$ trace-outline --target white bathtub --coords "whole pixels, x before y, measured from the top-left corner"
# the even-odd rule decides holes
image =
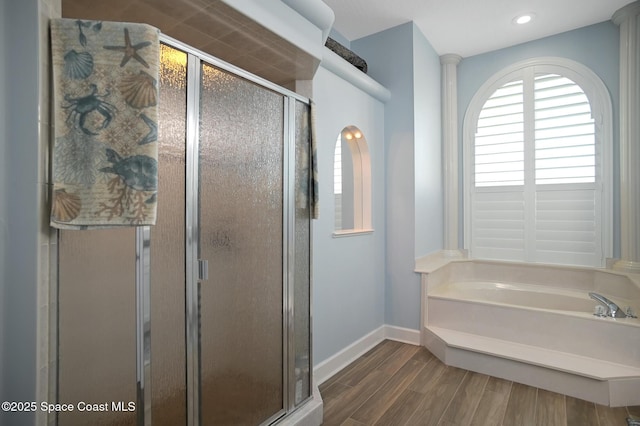
[[[437,267],[422,269],[422,343],[445,363],[581,398],[605,405],[615,406],[640,404],[640,320],[633,318],[618,319],[597,317],[593,315],[597,302],[589,298],[588,292],[596,292],[612,300],[624,309],[629,305],[636,314],[640,311],[640,277],[606,270],[484,261],[463,260],[440,263]]]
[[[589,297],[587,292],[576,290],[570,290],[544,285],[521,284],[479,281],[472,281],[468,282],[455,282],[446,284],[435,289],[430,293],[430,297],[447,297],[483,303],[490,303],[515,306],[527,309],[554,311],[567,314],[591,317],[599,303]],[[633,313],[638,312],[637,301],[619,298],[615,298],[620,307],[624,309],[631,306]],[[618,321],[626,321],[637,324],[637,320],[627,319]]]

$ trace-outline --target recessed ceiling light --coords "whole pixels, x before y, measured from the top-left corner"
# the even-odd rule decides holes
[[[535,15],[536,14],[530,13],[527,13],[516,16],[513,20],[513,22],[517,24],[522,25],[530,22],[534,19]]]

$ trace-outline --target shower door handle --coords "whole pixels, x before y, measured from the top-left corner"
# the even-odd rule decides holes
[[[198,259],[198,280],[202,281],[207,280],[209,275],[208,272],[208,260]]]

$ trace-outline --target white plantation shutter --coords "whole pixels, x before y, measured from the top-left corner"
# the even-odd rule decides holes
[[[576,83],[562,76],[552,74],[536,76],[534,85],[535,107],[535,168],[536,184],[555,184],[564,183],[595,182],[595,127],[588,98]]]
[[[471,154],[468,163],[472,168],[467,188],[469,208],[466,223],[467,245],[473,257],[480,258],[591,266],[603,266],[605,254],[603,247],[603,219],[602,148],[589,99],[579,84],[560,73],[536,71],[536,67],[528,67],[514,74],[513,78],[493,91],[478,111],[471,145]]]
[[[524,123],[523,100],[523,82],[521,80],[508,83],[496,91],[487,101],[479,116],[475,140],[475,186],[520,185],[524,184]]]
[[[566,188],[555,190],[541,190],[536,193],[535,216],[535,256],[533,260],[544,263],[555,263],[592,266],[599,266],[601,259],[600,221],[595,209],[599,205],[598,194],[594,189],[574,189]]]
[[[523,260],[525,256],[525,226],[524,193],[520,190],[505,190],[493,192],[488,191],[474,192],[472,196],[473,213],[472,218],[472,236],[473,246],[472,251],[474,256],[491,259],[512,260]]]

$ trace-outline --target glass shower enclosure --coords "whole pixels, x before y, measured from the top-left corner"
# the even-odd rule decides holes
[[[58,425],[256,425],[277,423],[311,398],[310,273],[311,218],[308,196],[311,162],[308,100],[166,37],[161,52],[157,225],[151,227],[59,232],[58,257],[57,402],[95,404],[95,410],[58,413]]]

